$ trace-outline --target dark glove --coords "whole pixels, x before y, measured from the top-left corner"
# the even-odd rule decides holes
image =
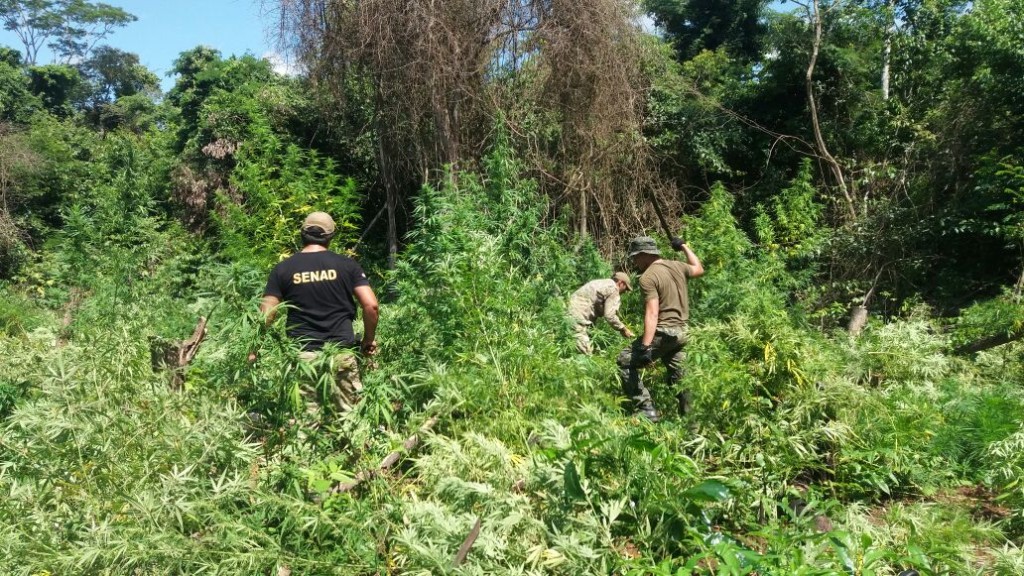
[[[634,364],[640,366],[646,366],[654,362],[653,353],[654,351],[652,346],[648,345],[643,345],[639,339],[634,344],[632,353]]]
[[[672,237],[670,243],[671,241],[671,246],[674,250],[678,252],[682,251],[685,244],[681,238],[677,237]]]

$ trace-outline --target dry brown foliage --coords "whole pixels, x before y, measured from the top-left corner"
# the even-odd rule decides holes
[[[263,3],[279,13],[283,44],[296,52],[315,84],[343,106],[353,78],[371,85],[374,123],[380,184],[389,214],[389,245],[396,250],[395,212],[445,165],[473,165],[493,142],[493,129],[503,121],[512,135],[518,153],[526,159],[556,212],[569,211],[580,234],[594,236],[610,249],[627,233],[641,231],[650,220],[647,193],[659,194],[664,206],[678,209],[676,194],[658,184],[648,148],[639,133],[647,89],[639,67],[643,51],[633,1],[627,0],[399,0],[269,0]]]
[[[8,123],[0,123],[0,261],[5,260],[24,242],[28,240],[27,234],[19,226],[13,215],[20,200],[17,196],[19,177],[38,169],[43,162],[31,148],[21,132]]]
[[[212,202],[218,193],[223,193],[231,202],[240,203],[242,199],[239,192],[218,168],[209,166],[201,169],[194,169],[185,163],[181,163],[171,172],[172,192],[173,199],[183,211],[183,221],[191,231],[200,231],[205,229],[209,221]]]
[[[241,146],[238,142],[220,138],[201,147],[201,161],[192,163],[181,162],[171,171],[172,197],[183,212],[183,220],[187,227],[194,231],[202,231],[208,223],[213,201],[218,194],[237,204],[242,202],[242,195],[229,180],[230,167]]]

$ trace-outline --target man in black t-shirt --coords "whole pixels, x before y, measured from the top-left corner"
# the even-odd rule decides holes
[[[323,212],[314,212],[305,219],[301,231],[303,247],[301,251],[278,263],[270,273],[260,308],[269,325],[273,320],[280,302],[286,302],[291,306],[287,312],[287,334],[299,342],[303,349],[299,359],[313,361],[325,344],[334,344],[342,350],[332,358],[338,389],[332,392],[332,402],[338,410],[348,410],[358,401],[358,393],[362,388],[354,349],[359,348],[364,355],[371,356],[376,352],[375,334],[379,315],[378,301],[361,267],[354,259],[329,251],[328,246],[337,228],[331,216]],[[356,314],[356,301],[363,312],[364,335],[360,343],[351,327]],[[249,360],[255,360],[255,353],[250,353]]]

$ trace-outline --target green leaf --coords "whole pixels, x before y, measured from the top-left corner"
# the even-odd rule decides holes
[[[682,496],[687,499],[697,502],[721,502],[729,499],[731,495],[728,487],[716,480],[706,480],[700,484],[684,492]]]
[[[570,500],[581,500],[585,498],[585,493],[580,480],[579,474],[575,465],[571,460],[565,465],[564,476],[564,489],[565,497]]]
[[[319,493],[323,493],[329,490],[331,486],[331,482],[327,479],[320,477],[310,479],[310,489],[315,492]]]
[[[849,552],[848,545],[841,539],[841,535],[845,536],[846,532],[835,532],[829,535],[829,540],[835,550],[840,562],[845,570],[852,575],[856,574],[856,566]]]

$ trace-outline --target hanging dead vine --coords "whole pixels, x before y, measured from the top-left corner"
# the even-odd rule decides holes
[[[650,219],[644,191],[652,190],[676,213],[681,203],[675,192],[659,184],[649,150],[640,133],[647,88],[640,66],[642,46],[633,3],[627,0],[594,0],[585,3],[553,0],[267,0],[280,16],[282,41],[299,56],[314,83],[341,106],[352,104],[353,85],[372,92],[372,117],[379,177],[378,188],[388,212],[389,248],[397,251],[396,217],[413,195],[445,165],[472,165],[490,148],[499,117],[557,213],[569,212],[579,233],[596,237],[607,247],[619,243],[624,234],[641,230]]]

